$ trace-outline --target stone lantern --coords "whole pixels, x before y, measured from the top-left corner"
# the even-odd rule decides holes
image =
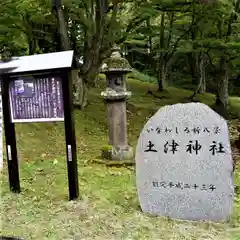
[[[108,123],[108,127],[109,145],[104,149],[102,149],[102,156],[110,160],[121,161],[133,161],[133,152],[132,147],[128,146],[127,139],[127,127],[126,104],[126,99],[131,96],[131,92],[127,91],[126,86],[126,74],[132,71],[132,69],[127,60],[120,55],[120,50],[116,48],[110,57],[104,61],[100,72],[105,74],[108,82],[108,86],[105,91],[100,94],[104,98],[107,108]]]

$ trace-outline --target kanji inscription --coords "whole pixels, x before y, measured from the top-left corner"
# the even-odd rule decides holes
[[[9,89],[11,104],[12,121],[30,120],[32,121],[42,119],[46,119],[49,121],[50,119],[57,120],[63,120],[64,116],[63,103],[62,88],[61,79],[58,77],[24,76],[13,79],[10,83],[10,87]]]
[[[225,153],[224,146],[222,142],[218,141],[212,141],[212,142],[209,146],[209,147],[203,146],[202,145],[199,140],[191,140],[187,141],[190,142],[184,146],[184,145],[177,142],[174,139],[170,141],[165,141],[165,143],[162,148],[164,153],[166,154],[170,153],[174,154],[179,151],[180,147],[183,147],[184,151],[188,152],[189,154],[193,154],[197,155],[200,154],[201,151],[199,150],[204,150],[204,148],[205,147],[205,149],[208,148],[208,150],[212,155],[223,154]],[[155,149],[154,150],[155,144],[151,141],[149,140],[145,150],[143,151],[146,152],[153,152],[157,153],[159,151]]]
[[[208,127],[204,127],[200,128],[199,126],[191,127],[193,128],[187,127],[182,128],[178,127],[162,127],[162,128],[158,126],[154,128],[152,127],[148,128],[147,131],[148,133],[152,132],[156,132],[158,134],[165,134],[174,133],[179,134],[184,133],[188,135],[190,134],[197,135],[201,134],[202,133],[214,134],[215,135],[219,134],[221,130],[219,126]]]
[[[203,184],[199,185],[195,183],[196,184],[188,183],[176,182],[168,181],[170,182],[164,181],[159,181],[161,182],[156,181],[152,181],[152,186],[155,188],[170,188],[185,189],[189,189],[198,190],[196,189],[203,191],[214,191],[216,188],[216,186],[212,184]]]

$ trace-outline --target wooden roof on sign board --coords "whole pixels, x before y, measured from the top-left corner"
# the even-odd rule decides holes
[[[27,56],[14,57],[8,62],[0,63],[0,71],[5,69],[4,73],[18,73],[31,72],[48,70],[57,69],[67,68],[71,68],[72,66],[74,52],[75,51],[71,50],[70,51],[66,51],[50,53],[33,55]],[[9,69],[11,70],[6,70]]]

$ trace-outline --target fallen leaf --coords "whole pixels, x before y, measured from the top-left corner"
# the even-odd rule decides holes
[[[113,172],[113,171],[109,173],[112,175],[117,176],[121,176],[123,174],[120,172]]]
[[[126,200],[129,200],[131,197],[127,195],[125,197]]]

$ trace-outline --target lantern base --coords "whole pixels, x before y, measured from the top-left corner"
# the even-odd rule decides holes
[[[107,159],[109,161],[133,161],[134,157],[133,148],[129,146],[113,146],[109,145],[107,146],[102,148],[102,157],[103,159]]]
[[[99,164],[103,164],[107,166],[119,166],[117,167],[126,166],[133,166],[135,165],[135,161],[133,160],[116,160],[100,159],[95,159],[91,162]]]

